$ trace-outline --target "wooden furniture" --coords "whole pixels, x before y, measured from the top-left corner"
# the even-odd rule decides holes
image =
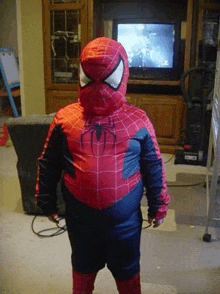
[[[127,102],[139,107],[145,111],[149,117],[155,129],[159,145],[162,153],[173,153],[175,150],[181,127],[182,116],[183,102],[181,95],[162,95],[142,94],[138,94],[128,93],[126,97],[127,97]]]
[[[77,101],[79,54],[81,49],[90,39],[104,34],[103,5],[111,0],[71,0],[67,1],[63,0],[42,0],[43,6],[44,47],[45,79],[46,114],[55,112],[60,108],[70,103]],[[163,152],[173,153],[182,128],[183,128],[182,119],[184,104],[180,91],[175,95],[172,93],[149,94],[147,90],[144,93],[134,94],[128,91],[127,96],[129,102],[145,110],[148,114],[154,125],[162,153]],[[182,38],[184,41],[184,59],[183,63],[184,71],[193,66],[198,65],[198,45],[201,38],[202,30],[203,14],[206,9],[219,9],[219,5],[217,0],[184,0],[187,6],[187,10],[182,28]],[[136,80],[128,80],[131,85],[145,85],[178,87],[180,81]],[[114,0],[114,5],[120,4],[120,8],[127,1],[121,0]]]
[[[20,88],[16,88],[18,89],[12,89],[11,92],[13,97],[20,97]],[[6,97],[8,96],[6,90],[1,89],[0,92],[0,97],[8,98]]]
[[[76,100],[78,84],[78,78],[79,56],[81,49],[93,36],[93,0],[82,0],[78,1],[74,0],[65,1],[57,0],[42,0],[43,6],[43,25],[44,47],[44,60],[45,82],[46,114],[57,111],[61,107]]]

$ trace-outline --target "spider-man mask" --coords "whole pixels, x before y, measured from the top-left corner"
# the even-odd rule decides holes
[[[121,107],[126,100],[125,96],[127,87],[127,81],[129,72],[128,68],[127,55],[122,45],[114,40],[106,37],[100,37],[95,39],[87,44],[82,51],[80,58],[80,69],[79,102],[84,109],[86,113],[93,115],[108,115]]]

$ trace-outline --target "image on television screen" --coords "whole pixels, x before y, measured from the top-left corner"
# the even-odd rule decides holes
[[[132,24],[118,24],[118,36],[117,40],[123,45],[128,55],[129,67],[133,67],[164,68],[173,68],[174,50],[174,35],[175,33],[174,24],[138,24],[134,23]]]

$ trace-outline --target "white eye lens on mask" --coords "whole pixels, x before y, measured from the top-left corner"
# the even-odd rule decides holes
[[[85,74],[81,65],[80,63],[80,86],[83,87],[84,87],[91,82],[93,81],[85,75],[87,74]]]
[[[121,83],[124,70],[124,66],[123,61],[121,58],[116,68],[115,69],[104,81],[106,83],[111,87],[116,90],[120,85]]]

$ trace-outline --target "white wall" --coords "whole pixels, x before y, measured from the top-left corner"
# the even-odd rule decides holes
[[[18,51],[17,30],[17,25],[16,4],[16,0],[1,0],[0,3],[0,47],[10,47],[14,48],[16,57],[18,55]]]
[[[0,0],[0,47],[13,47],[15,51],[15,55],[18,57],[20,74],[21,92],[21,102],[22,114],[23,116],[35,114],[45,114],[45,102],[44,79],[43,50],[42,12],[42,2],[39,0]]]
[[[42,2],[38,0],[17,0],[17,7],[18,43],[19,59],[20,71],[21,93],[22,101],[21,99],[22,115],[25,116],[35,114],[45,114],[45,102],[44,79],[43,49],[43,40],[42,17]]]

